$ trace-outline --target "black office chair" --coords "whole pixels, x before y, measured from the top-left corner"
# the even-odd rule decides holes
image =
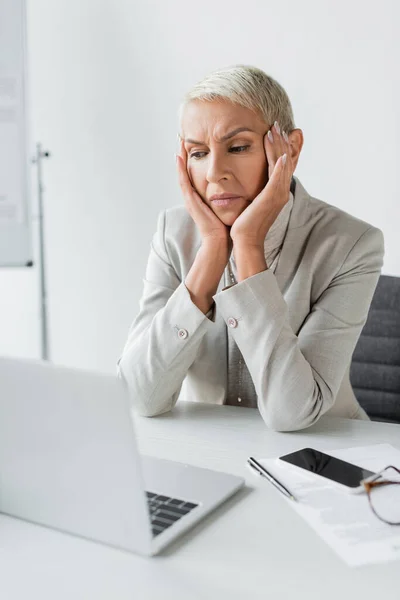
[[[350,379],[357,399],[372,420],[400,423],[400,277],[396,277],[381,275],[371,305],[368,318],[354,352],[350,372]]]

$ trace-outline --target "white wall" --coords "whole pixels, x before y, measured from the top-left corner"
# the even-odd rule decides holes
[[[131,321],[137,310],[148,251],[159,210],[181,202],[175,175],[176,112],[181,96],[197,80],[217,67],[238,63],[254,64],[277,78],[290,93],[297,125],[304,130],[305,144],[297,174],[309,192],[380,227],[386,235],[385,273],[400,275],[398,166],[400,162],[399,139],[400,76],[396,58],[400,44],[394,27],[399,23],[400,9],[397,0],[380,0],[378,11],[373,0],[303,0],[259,1],[207,0],[195,4],[182,0],[157,1],[105,0],[28,0],[29,54],[34,142],[41,141],[54,155],[44,167],[45,188],[46,248],[51,356],[54,362],[113,372]],[[40,351],[37,269],[0,270],[0,354],[38,356]]]

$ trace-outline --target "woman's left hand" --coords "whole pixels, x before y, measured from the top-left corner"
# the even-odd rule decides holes
[[[293,173],[293,166],[288,138],[286,134],[280,131],[279,125],[277,121],[264,137],[264,146],[269,167],[269,179],[266,185],[247,208],[240,214],[231,227],[230,234],[234,246],[264,249],[264,240],[270,228],[280,212],[289,199],[291,181]]]

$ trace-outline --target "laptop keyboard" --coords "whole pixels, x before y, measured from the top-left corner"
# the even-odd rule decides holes
[[[185,515],[198,506],[198,504],[187,502],[181,499],[174,498],[163,495],[159,495],[155,493],[146,491],[146,493],[151,522],[153,536],[157,536]]]

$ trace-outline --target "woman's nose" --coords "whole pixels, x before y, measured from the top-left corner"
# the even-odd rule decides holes
[[[207,175],[207,179],[209,183],[215,183],[219,181],[223,178],[227,178],[227,166],[225,162],[222,157],[214,156],[210,154],[208,156]]]

